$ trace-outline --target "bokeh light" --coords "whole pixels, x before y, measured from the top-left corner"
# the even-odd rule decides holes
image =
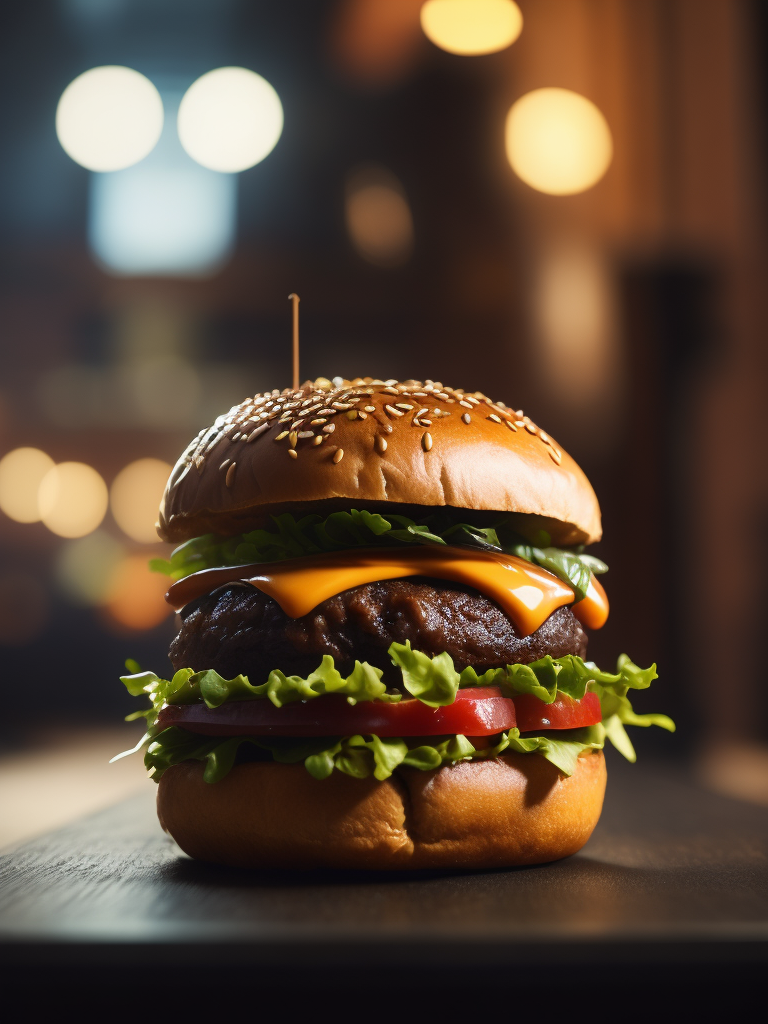
[[[98,606],[107,598],[115,571],[125,554],[125,547],[103,530],[98,529],[88,536],[68,541],[61,546],[54,567],[54,575],[60,590],[74,603],[89,606]]]
[[[350,239],[358,254],[368,262],[381,266],[398,266],[406,262],[411,254],[414,240],[413,221],[410,208],[401,185],[397,178],[383,168],[371,167],[353,173],[347,181],[345,209],[345,220]]]
[[[86,464],[75,462],[66,462],[53,466],[41,480],[38,494],[40,517],[45,526],[59,536],[70,538],[82,537],[92,532],[101,524],[108,507],[108,493],[106,484],[98,472]]]
[[[602,113],[590,100],[574,92],[558,88],[542,88],[526,94],[513,105],[508,114],[506,125],[506,152],[512,168],[521,179],[536,190],[553,195],[575,194],[591,188],[603,177],[613,158],[613,144],[610,129]]]
[[[114,570],[104,606],[108,616],[115,624],[132,631],[144,631],[157,626],[173,612],[163,598],[169,584],[168,579],[149,570],[146,554],[132,554],[120,561]]]
[[[163,461],[152,458],[144,458],[129,464],[116,476],[110,491],[111,509],[116,522],[128,537],[141,543],[157,542],[158,538],[155,527],[160,501],[172,467]]]
[[[162,100],[155,86],[144,75],[127,67],[111,65],[93,68],[74,79],[63,92],[56,111],[56,130],[61,146],[74,161],[91,171],[106,172],[124,169],[138,162],[151,152],[161,135],[164,117]]]
[[[435,45],[448,52],[460,55],[481,55],[500,51],[512,44],[520,35],[523,25],[523,17],[519,7],[511,0],[427,0],[420,12],[421,23],[424,33]]]
[[[54,465],[53,460],[41,450],[29,447],[22,447],[7,453],[0,461],[0,508],[9,518],[22,523],[32,523],[40,520],[38,494],[41,481]]]
[[[182,98],[178,113],[178,134],[184,148],[191,157],[203,166],[216,171],[232,173],[244,171],[263,160],[274,148],[281,135],[283,126],[283,107],[272,85],[255,72],[239,67],[223,67],[206,73],[193,83]]]

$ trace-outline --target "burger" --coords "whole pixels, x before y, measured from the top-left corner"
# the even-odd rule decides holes
[[[622,655],[613,674],[587,660],[588,630],[601,628],[609,612],[599,577],[608,567],[584,548],[601,537],[600,509],[588,478],[555,441],[520,410],[438,381],[323,378],[248,398],[195,437],[173,469],[159,510],[158,535],[177,545],[170,557],[151,566],[172,578],[166,599],[179,614],[178,633],[170,646],[171,679],[129,664],[123,682],[132,695],[148,695],[147,732],[139,746],[158,789],[158,819],[182,849],[193,858],[245,868],[477,869],[546,862],[572,854],[586,842],[599,819],[606,781],[605,739],[631,761],[635,756],[625,725],[675,727],[665,715],[635,714],[628,693],[648,687],[657,675]]]

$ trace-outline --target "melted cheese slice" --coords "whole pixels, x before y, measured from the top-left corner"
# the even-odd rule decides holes
[[[557,608],[573,603],[575,595],[572,589],[551,573],[515,556],[492,552],[476,552],[465,548],[444,546],[407,549],[367,549],[343,551],[271,563],[201,571],[174,583],[165,599],[177,609],[227,583],[237,581],[248,583],[274,599],[290,618],[302,618],[322,602],[346,590],[368,583],[389,579],[422,576],[444,579],[472,587],[497,603],[515,625],[522,637],[535,632]],[[587,596],[572,609],[581,622],[591,628],[600,628],[608,617],[608,602],[602,586],[592,575]]]

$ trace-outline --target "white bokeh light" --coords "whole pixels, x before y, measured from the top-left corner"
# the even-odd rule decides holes
[[[137,71],[122,66],[110,65],[90,69],[74,79],[61,95],[56,112],[56,132],[62,147],[74,161],[91,171],[106,172],[124,169],[140,161],[152,151],[162,132],[164,113],[160,94],[151,81]]]
[[[108,492],[106,484],[98,472],[87,464],[73,462],[65,462],[53,466],[43,478],[39,486],[38,497],[40,516],[44,525],[56,535],[67,538],[82,537],[92,532],[101,524],[108,507]]]
[[[452,54],[473,56],[494,53],[506,48],[518,38],[523,28],[523,17],[518,5],[511,0],[428,0],[421,8],[420,17],[423,32],[435,45]]]
[[[279,97],[270,83],[254,72],[240,67],[223,67],[208,72],[195,81],[183,96],[178,113],[178,133],[183,147],[190,156],[204,167],[221,172],[234,173],[246,170],[263,160],[273,149],[280,137],[283,126],[283,109]]]
[[[143,458],[133,462],[119,472],[112,485],[110,495],[113,516],[124,533],[132,539],[141,543],[157,543],[159,539],[155,528],[160,502],[173,466],[154,458]]]
[[[506,123],[506,147],[508,159],[515,173],[532,188],[551,195],[572,195],[591,189],[605,174],[613,158],[613,145],[611,131],[603,114],[589,99],[575,92],[560,88],[541,88],[528,93],[519,99],[509,111]]]

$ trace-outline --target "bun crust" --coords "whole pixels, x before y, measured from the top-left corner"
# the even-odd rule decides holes
[[[317,781],[300,765],[255,762],[238,765],[220,783],[204,783],[202,762],[188,761],[168,769],[158,784],[158,816],[163,827],[186,853],[197,859],[240,868],[269,869],[349,868],[376,870],[439,868],[462,869],[498,868],[552,861],[573,854],[585,844],[600,817],[606,780],[605,762],[601,750],[581,755],[575,773],[568,778],[540,755],[511,753],[494,760],[459,763],[430,772],[400,767],[389,780],[356,779],[335,771],[328,779]]]
[[[427,382],[395,384],[359,378],[336,389],[326,381],[305,384],[297,391],[258,395],[234,408],[192,442],[173,470],[160,510],[158,531],[162,539],[177,543],[210,531],[231,536],[261,524],[268,516],[288,509],[296,514],[344,507],[419,506],[446,506],[538,516],[556,544],[591,543],[601,538],[600,510],[592,486],[574,460],[527,417],[485,397]]]

